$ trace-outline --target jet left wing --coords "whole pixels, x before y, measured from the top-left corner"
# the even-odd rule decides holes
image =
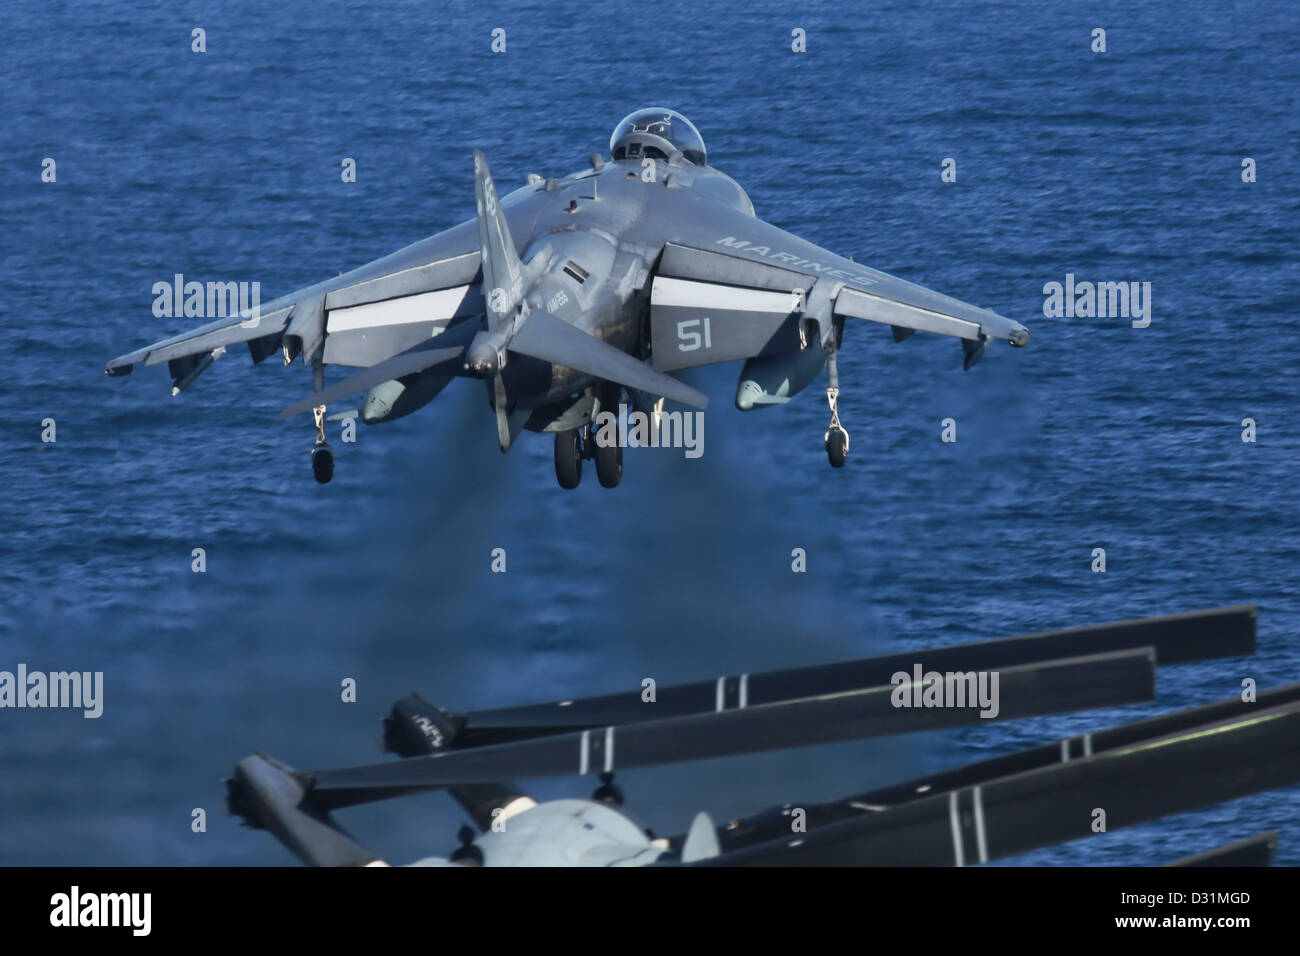
[[[803,317],[814,318],[824,339],[838,317],[854,317],[890,325],[898,342],[918,330],[956,337],[963,342],[967,369],[982,356],[987,343],[1001,338],[1018,347],[1028,342],[1029,330],[1011,319],[838,256],[777,227],[725,206],[712,204],[707,215],[663,251],[651,291],[652,346],[656,368],[673,369],[763,355],[807,344]]]

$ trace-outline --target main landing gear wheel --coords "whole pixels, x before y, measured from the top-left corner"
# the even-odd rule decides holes
[[[581,429],[574,429],[555,433],[554,455],[556,476],[560,487],[569,490],[577,488],[581,480],[583,455]]]
[[[623,448],[617,441],[609,446],[604,446],[599,442],[593,440],[594,450],[593,454],[599,483],[606,488],[613,488],[619,485],[623,471]]]
[[[332,480],[334,469],[334,458],[332,450],[326,441],[323,424],[326,406],[318,406],[313,409],[317,431],[317,439],[311,453],[311,462],[313,474],[317,483],[326,484]]]

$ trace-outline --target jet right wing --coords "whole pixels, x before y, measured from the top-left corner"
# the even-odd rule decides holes
[[[665,246],[655,277],[651,297],[652,344],[656,368],[673,369],[768,354],[807,344],[799,318],[806,315],[818,321],[823,337],[838,317],[855,317],[891,326],[898,342],[919,330],[958,338],[963,343],[967,369],[982,356],[986,344],[1001,338],[1018,347],[1028,342],[1028,329],[1003,316],[838,256],[777,227],[720,204],[710,203],[709,213],[680,239]]]

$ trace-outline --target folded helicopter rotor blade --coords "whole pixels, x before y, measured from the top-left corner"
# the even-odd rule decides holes
[[[629,354],[547,312],[535,311],[530,313],[510,340],[508,346],[511,351],[572,369],[631,388],[641,389],[701,409],[707,406],[707,396],[677,379],[656,370]]]
[[[394,704],[389,716],[385,721],[385,747],[390,752],[405,757],[436,753],[448,745],[448,738],[456,732],[444,713],[418,695],[413,694]],[[518,801],[531,801],[527,794],[515,784],[503,781],[447,788],[448,792],[462,807],[481,830],[488,831],[497,815]]]
[[[865,812],[857,817],[700,860],[692,865],[962,865],[986,862],[1082,838],[1096,837],[1097,810],[1103,810],[1107,832],[1300,782],[1300,702],[1246,713],[1101,753],[991,780],[974,787],[926,796],[904,805]]]
[[[249,826],[268,829],[306,864],[320,866],[360,866],[373,864],[379,860],[378,855],[359,844],[332,821],[328,814],[315,808],[305,798],[305,789],[299,775],[291,768],[261,754],[242,759],[237,765],[234,776],[227,780],[228,806],[232,813],[243,818]]]
[[[1251,837],[1164,864],[1165,867],[1265,867],[1271,865],[1277,849],[1278,831],[1274,830]]]
[[[312,804],[326,810],[427,789],[508,779],[582,775],[846,740],[878,737],[1151,700],[1154,696],[1155,653],[1148,647],[1134,650],[1019,666],[988,675],[981,690],[966,683],[949,685],[960,693],[963,703],[924,707],[922,684],[910,681],[725,711],[654,720],[452,751],[393,762],[322,771],[309,775]]]
[[[1052,742],[879,787],[822,803],[801,803],[808,829],[861,818],[863,813],[890,810],[932,795],[981,787],[999,779],[1137,745],[1154,738],[1177,735],[1201,726],[1238,718],[1266,709],[1300,704],[1300,682],[1260,691],[1252,702],[1247,702],[1237,697],[1171,713],[1166,713]],[[725,853],[788,835],[790,827],[785,805],[772,807],[728,822],[718,833]]]
[[[1252,604],[1132,620],[962,644],[920,648],[894,654],[788,669],[720,677],[703,681],[657,687],[653,713],[661,717],[680,716],[855,689],[888,682],[896,671],[910,671],[918,661],[928,670],[989,670],[1040,661],[1150,646],[1155,648],[1159,665],[1250,655],[1255,649],[1257,610]],[[576,729],[644,720],[647,706],[638,682],[624,692],[577,699],[462,713],[467,725],[461,740],[471,746]]]

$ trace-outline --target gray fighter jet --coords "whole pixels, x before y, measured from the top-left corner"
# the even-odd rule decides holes
[[[333,457],[324,432],[326,405],[365,391],[359,415],[367,425],[394,420],[428,403],[457,376],[484,380],[502,451],[507,451],[522,429],[554,433],[556,474],[565,489],[579,485],[583,459],[594,459],[600,484],[611,488],[622,479],[622,446],[597,439],[592,420],[627,397],[658,428],[675,413],[663,413],[664,399],[704,408],[707,397],[666,372],[743,359],[735,401],[742,411],[785,403],[826,369],[830,422],[823,438],[832,467],[844,465],[850,440],[839,418],[837,356],[846,316],[889,325],[897,342],[920,330],[959,338],[969,369],[995,338],[1024,346],[1030,333],[1014,321],[850,261],[756,218],[751,200],[735,181],[710,166],[702,137],[686,117],[667,109],[643,109],[620,121],[610,140],[611,161],[592,153],[589,168],[560,179],[531,176],[527,185],[499,198],[483,154],[474,151],[476,217],[348,273],[114,359],[107,366],[108,375],[126,375],[134,365],[167,362],[178,395],[232,345],[246,343],[255,363],[280,350],[287,366],[298,356],[313,370],[316,393],[285,409],[280,418],[313,410],[317,435],[311,463],[318,482],[332,478]],[[348,366],[362,370],[326,388],[326,365]]]

